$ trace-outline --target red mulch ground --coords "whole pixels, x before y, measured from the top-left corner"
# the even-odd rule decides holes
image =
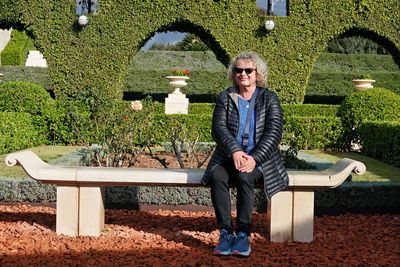
[[[315,240],[311,243],[269,243],[265,222],[265,214],[254,213],[254,232],[251,237],[253,252],[249,258],[223,257],[211,256],[212,249],[218,239],[218,232],[215,227],[213,212],[168,211],[164,210],[152,211],[106,210],[106,229],[99,238],[85,237],[74,238],[55,235],[55,209],[51,207],[20,205],[0,205],[0,266],[151,266],[318,266],[400,266],[400,214],[371,215],[363,214],[346,214],[334,216],[315,217]]]

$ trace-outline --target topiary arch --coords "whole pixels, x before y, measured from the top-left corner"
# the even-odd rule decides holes
[[[238,52],[244,50],[256,50],[268,61],[270,68],[269,86],[279,94],[282,101],[286,103],[302,103],[305,93],[308,78],[314,63],[329,41],[350,29],[364,29],[382,37],[390,43],[397,58],[400,50],[400,2],[396,0],[344,0],[340,1],[324,0],[315,1],[307,0],[289,0],[288,17],[275,17],[276,28],[271,32],[266,32],[263,28],[263,23],[267,17],[257,15],[256,0],[119,0],[101,0],[98,14],[91,15],[89,23],[83,30],[77,25],[75,11],[76,0],[55,1],[41,0],[3,0],[0,6],[0,28],[22,27],[34,38],[35,44],[48,60],[49,74],[52,79],[57,97],[74,97],[82,90],[89,90],[113,98],[121,98],[123,82],[130,62],[144,43],[157,32],[172,29],[187,31],[198,34],[211,48],[224,65]]]

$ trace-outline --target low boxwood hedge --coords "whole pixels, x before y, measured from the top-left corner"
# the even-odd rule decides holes
[[[0,154],[3,154],[27,148],[36,146],[40,144],[42,140],[37,131],[33,123],[31,114],[20,112],[0,112]]]
[[[359,128],[359,132],[361,140],[362,148],[362,152],[369,156],[383,161],[398,167],[400,167],[400,120],[395,122],[391,121],[368,121],[361,124]]]
[[[367,120],[392,121],[400,120],[400,95],[397,94],[389,90],[382,88],[375,88],[364,91],[354,93],[345,99],[339,108],[338,115],[342,120],[344,131],[342,147],[345,148],[350,148],[353,142],[359,143],[360,139],[358,129],[361,124]]]
[[[302,117],[323,116],[331,117],[332,116],[336,116],[338,111],[339,106],[337,105],[314,104],[283,104],[282,107],[284,116],[286,117],[295,116]]]
[[[39,132],[43,134],[43,143],[52,139],[55,117],[57,115],[55,102],[44,88],[37,84],[26,82],[17,81],[15,82],[6,82],[0,84],[0,111],[15,112],[25,112],[31,114],[33,122]]]
[[[330,148],[336,148],[340,139],[341,139],[343,132],[343,127],[340,118],[336,117],[326,117],[322,116],[304,117],[293,116],[285,118],[283,139],[281,143],[288,145],[297,150],[304,149],[312,149],[317,148],[321,149]]]

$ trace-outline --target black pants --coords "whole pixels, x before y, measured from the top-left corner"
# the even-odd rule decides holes
[[[231,159],[230,161],[217,166],[210,174],[211,195],[212,201],[216,216],[218,227],[221,229],[226,229],[229,233],[233,233],[233,225],[231,215],[231,202],[229,188],[229,183],[234,183],[237,189],[236,208],[237,212],[236,225],[236,232],[244,232],[248,235],[250,235],[251,229],[251,220],[254,203],[254,188],[255,184],[262,176],[261,171],[256,168],[251,173],[246,173],[237,171]]]

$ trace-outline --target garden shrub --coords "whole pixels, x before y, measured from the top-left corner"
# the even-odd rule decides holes
[[[100,100],[93,96],[88,96],[86,101],[63,101],[60,113],[65,114],[64,120],[59,122],[55,131],[57,142],[69,144],[103,144],[108,142],[112,147],[139,147],[148,145],[160,145],[170,141],[173,136],[179,136],[173,131],[180,125],[179,139],[184,139],[182,133],[186,136],[186,141],[213,142],[211,131],[212,115],[214,104],[206,103],[190,103],[189,108],[189,114],[185,115],[181,114],[164,115],[164,104],[146,99],[142,100],[143,109],[135,113],[130,107],[130,101],[118,101]],[[337,147],[337,141],[342,134],[341,120],[334,115],[339,106],[325,105],[283,105],[285,117],[283,144],[294,145],[296,149],[325,148]],[[323,116],[311,117],[316,114],[320,114]]]
[[[31,114],[32,116],[33,123],[43,137],[43,142],[49,141],[53,139],[53,130],[56,112],[55,108],[56,108],[54,101],[46,90],[37,84],[25,82],[17,81],[15,82],[6,82],[0,84],[0,111],[15,112],[25,112]]]
[[[21,112],[0,112],[0,154],[3,154],[26,148],[33,147],[40,144],[42,140],[41,139],[34,125],[32,120],[33,118],[30,114]]]
[[[391,121],[371,121],[363,122],[359,128],[359,132],[362,146],[362,152],[369,156],[383,161],[398,167],[400,167],[400,120],[395,122]]]
[[[360,138],[358,129],[362,123],[368,120],[385,120],[392,121],[399,120],[400,116],[400,95],[397,94],[389,90],[382,88],[374,88],[359,92],[355,92],[344,100],[339,109],[338,114],[342,121],[344,129],[344,134],[340,146],[344,149],[350,149],[353,142],[358,143],[360,142]]]

